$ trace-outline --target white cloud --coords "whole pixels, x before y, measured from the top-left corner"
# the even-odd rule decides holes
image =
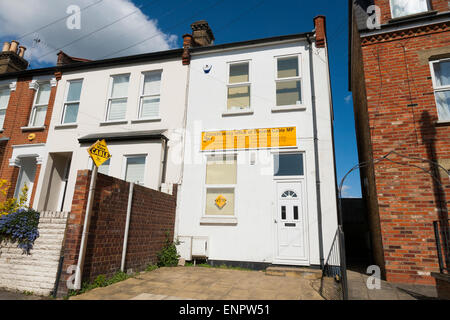
[[[56,52],[52,48],[60,48],[121,18],[137,10],[137,12],[118,22],[68,46],[61,49],[71,56],[90,59],[99,59],[151,37],[148,41],[116,54],[108,56],[108,58],[127,55],[171,49],[175,47],[177,42],[177,36],[166,34],[158,28],[157,21],[148,17],[129,0],[104,0],[84,10],[84,8],[100,0],[22,0],[18,1],[0,0],[0,38],[7,40],[12,40],[36,30],[67,15],[67,8],[72,5],[78,5],[81,9],[81,30],[67,28],[66,19],[18,40],[22,45],[27,46],[26,59],[32,58],[33,65],[56,64]],[[33,40],[36,36],[41,40],[39,44],[33,47]]]
[[[350,195],[350,191],[352,188],[350,186],[346,185],[344,185],[341,190],[342,197],[349,197]]]
[[[347,95],[344,99],[344,101],[348,104],[351,102],[352,98],[352,94]]]

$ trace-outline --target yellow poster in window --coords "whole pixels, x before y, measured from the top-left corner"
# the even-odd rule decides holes
[[[239,150],[256,149],[263,149],[289,147],[297,147],[297,142],[296,127],[285,127],[283,128],[251,129],[236,130],[228,131],[202,132],[202,141],[201,150],[204,151]]]

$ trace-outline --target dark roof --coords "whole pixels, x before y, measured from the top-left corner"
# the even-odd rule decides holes
[[[172,50],[162,51],[150,53],[99,60],[89,61],[85,62],[73,63],[67,65],[21,71],[21,72],[8,73],[0,75],[0,80],[5,79],[9,79],[21,77],[27,77],[52,74],[58,71],[67,72],[93,68],[97,68],[136,63],[176,58],[181,58],[184,49],[174,49]],[[192,48],[190,52],[204,52],[244,46],[255,45],[273,42],[299,39],[306,38],[313,35],[313,31],[306,33],[272,37],[246,41],[215,45],[202,47]]]
[[[82,137],[78,138],[79,143],[92,143],[98,140],[104,140],[108,142],[120,141],[141,140],[162,140],[160,139],[169,140],[164,134],[167,130],[154,130],[152,131],[140,131],[126,132],[104,133],[99,133],[87,135]]]
[[[284,41],[300,39],[304,39],[313,35],[314,35],[314,32],[309,32],[305,33],[301,33],[288,35],[271,37],[267,38],[263,38],[252,40],[243,41],[223,44],[208,46],[191,48],[191,53],[199,53],[218,50],[235,48],[238,47],[255,45],[281,41]]]

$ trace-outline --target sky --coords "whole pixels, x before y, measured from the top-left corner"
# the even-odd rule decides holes
[[[248,0],[244,1],[231,0],[43,0],[0,0],[0,42],[16,39],[27,48],[25,59],[31,61],[31,69],[55,65],[57,51],[62,50],[72,56],[93,59],[101,59],[178,48],[182,47],[182,35],[191,32],[190,23],[199,20],[207,20],[213,31],[218,44],[313,31],[313,18],[319,14],[327,17],[328,40],[335,122],[335,141],[338,184],[347,172],[358,163],[351,91],[348,91],[348,18],[347,1],[343,0]],[[359,173],[354,171],[346,180],[342,192],[344,197],[361,197]],[[79,21],[74,15],[73,4],[81,9]]]

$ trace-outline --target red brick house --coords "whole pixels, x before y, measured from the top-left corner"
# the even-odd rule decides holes
[[[436,243],[433,227],[434,220],[448,225],[448,202],[450,198],[450,181],[446,172],[440,168],[450,169],[450,19],[449,2],[445,0],[350,0],[350,88],[353,94],[359,160],[363,165],[360,170],[363,195],[370,219],[372,245],[374,253],[374,263],[380,266],[385,277],[389,281],[400,283],[433,284],[434,280],[430,273],[439,271]]]
[[[45,154],[45,145],[53,107],[57,84],[54,68],[27,70],[28,63],[24,58],[25,47],[18,47],[18,42],[12,41],[11,43],[5,42],[0,57],[0,167],[0,178],[8,180],[11,184],[7,197],[17,196],[25,183],[29,186],[28,200],[30,206],[33,206],[34,195],[35,191],[34,184],[39,176],[41,163]]]

